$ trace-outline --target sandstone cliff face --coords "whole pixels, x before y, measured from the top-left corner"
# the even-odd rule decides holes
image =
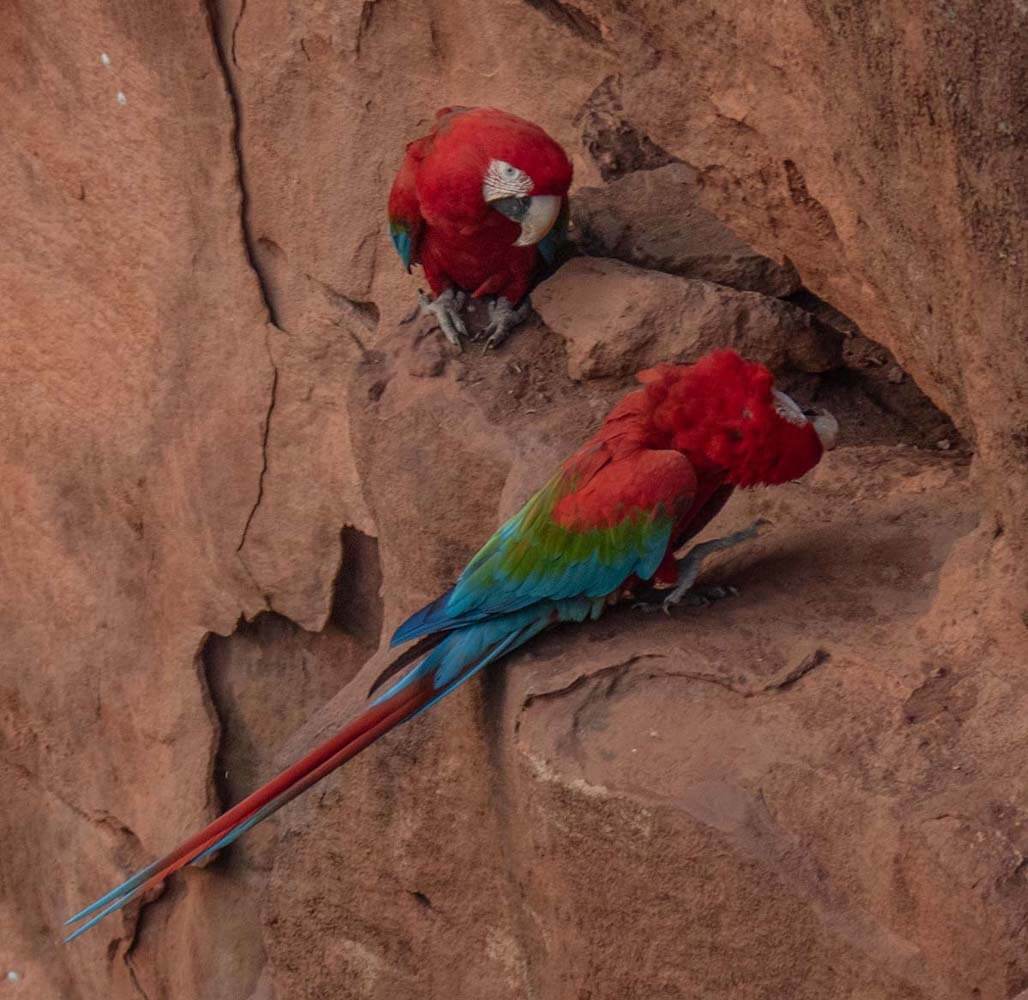
[[[595,3],[591,0],[83,3],[16,3],[3,21],[0,269],[3,309],[1,769],[9,804],[0,819],[0,974],[6,994],[36,998],[704,998],[1012,999],[1028,989],[1028,622],[1024,586],[1028,357],[1025,350],[1025,10],[1018,5],[892,4]],[[599,419],[639,364],[705,350],[722,322],[728,339],[777,366],[796,393],[834,408],[843,422],[842,447],[803,483],[735,499],[715,527],[727,530],[763,513],[777,530],[714,568],[741,597],[664,620],[621,609],[593,627],[555,633],[366,754],[239,846],[66,949],[59,942],[60,919],[235,799],[358,705],[381,664],[380,641],[401,618],[446,585],[472,551]],[[445,103],[498,104],[541,121],[573,154],[580,193],[575,217],[585,251],[536,293],[541,316],[497,355],[453,357],[422,323],[402,323],[417,284],[393,260],[381,210],[403,144]]]

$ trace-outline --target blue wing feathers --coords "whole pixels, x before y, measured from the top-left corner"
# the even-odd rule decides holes
[[[547,602],[607,597],[630,578],[651,579],[666,554],[677,512],[695,485],[695,475],[685,456],[673,451],[636,451],[623,458],[609,458],[600,446],[591,450],[584,449],[529,501],[501,527],[470,561],[451,590],[408,618],[393,635],[393,646],[433,633],[450,631]],[[599,495],[608,505],[607,509],[620,512],[618,519],[606,527],[567,528],[555,519],[556,506],[589,487],[588,502],[594,506]],[[638,499],[638,492],[625,486],[636,472],[643,476],[668,479],[668,486],[644,506]]]
[[[582,621],[589,617],[595,618],[602,612],[605,602],[604,598],[580,598],[542,601],[512,613],[490,617],[485,620],[455,628],[411,670],[379,695],[373,704],[378,704],[392,697],[408,686],[426,677],[431,677],[434,689],[440,693],[423,707],[421,711],[485,666],[526,642],[550,625],[559,621]]]
[[[412,259],[413,244],[410,232],[406,228],[399,224],[393,223],[390,227],[390,234],[392,242],[407,271],[411,271]]]
[[[429,634],[447,627],[444,623],[451,620],[459,623],[459,619],[453,619],[445,607],[454,591],[453,586],[442,595],[412,615],[395,631],[390,642],[390,646],[395,646],[417,637]]]
[[[669,540],[670,528],[667,533],[660,533],[647,551],[622,554],[618,560],[607,563],[600,555],[593,553],[584,560],[570,563],[556,577],[538,572],[522,581],[490,581],[488,606],[482,606],[480,588],[466,588],[462,594],[459,589],[466,581],[462,578],[457,585],[410,617],[395,631],[390,644],[394,646],[434,632],[458,629],[523,609],[530,611],[539,603],[584,599],[604,598],[634,574],[643,579],[651,578],[662,561]]]
[[[670,537],[670,523],[666,530],[656,530],[641,551],[617,552],[611,544],[602,546],[578,561],[569,559],[562,569],[559,564],[550,573],[541,568],[522,580],[504,578],[487,565],[477,566],[473,562],[450,590],[408,618],[394,633],[391,642],[394,646],[433,632],[456,629],[499,615],[507,614],[546,601],[604,597],[615,590],[633,574],[644,580],[652,577],[663,559]]]

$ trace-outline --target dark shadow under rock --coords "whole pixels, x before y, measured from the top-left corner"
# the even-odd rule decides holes
[[[683,163],[670,163],[655,169],[634,172],[601,188],[582,188],[572,198],[572,214],[575,236],[583,251],[590,256],[610,257],[645,268],[686,277],[700,278],[744,291],[754,291],[781,298],[800,289],[800,278],[790,262],[779,263],[762,255],[738,238],[727,226],[699,205],[695,198],[695,171]]]

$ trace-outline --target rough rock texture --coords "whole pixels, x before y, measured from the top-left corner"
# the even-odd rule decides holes
[[[670,621],[620,611],[585,634],[568,629],[543,641],[477,690],[466,692],[355,765],[340,784],[287,816],[289,852],[280,852],[263,911],[273,983],[282,996],[520,996],[875,997],[1003,996],[1020,981],[1028,892],[1023,879],[1025,788],[1001,748],[1024,747],[1022,723],[1008,696],[1025,687],[1014,652],[1024,647],[1019,624],[989,612],[991,635],[968,626],[964,605],[1011,573],[1009,548],[974,529],[978,517],[960,458],[911,448],[895,438],[887,445],[843,448],[808,483],[752,495],[732,506],[726,529],[762,513],[784,527],[759,546],[733,557],[716,576],[744,587],[741,599]],[[482,529],[515,506],[604,400],[596,384],[548,397],[554,383],[514,385],[523,406],[504,405],[500,391],[514,370],[497,358],[456,362],[434,383],[407,374],[408,346],[393,347],[399,357],[367,368],[352,399],[362,411],[358,468],[376,488],[368,503],[390,523],[398,516],[389,498],[410,495],[419,513],[447,507],[466,490],[467,469],[476,470],[473,495],[508,484],[495,513],[474,504],[464,516]],[[466,537],[427,537],[405,612],[434,591],[470,553]],[[354,709],[383,660],[377,658],[296,740],[308,744]],[[440,447],[467,457],[440,467],[427,492],[410,454]],[[512,348],[511,367],[541,356],[543,331],[524,331]],[[972,658],[994,641],[1007,649],[980,674]],[[974,581],[986,551],[999,581]],[[437,423],[441,397],[454,399],[443,432]],[[483,434],[498,444],[481,462]],[[460,948],[460,963],[437,960]]]
[[[660,361],[693,361],[718,346],[729,346],[776,369],[787,365],[808,372],[826,371],[841,365],[843,335],[813,319],[804,309],[779,300],[701,280],[685,279],[604,259],[576,258],[533,292],[533,304],[547,326],[566,340],[570,374],[574,379],[629,374]]]
[[[1028,539],[1028,519],[1023,517],[1028,456],[1028,356],[1025,339],[1028,114],[1022,98],[1028,81],[1028,11],[1023,4],[892,2],[876,5],[788,1],[770,10],[743,0],[609,4],[603,0],[563,0],[593,25],[617,63],[624,113],[636,128],[669,154],[696,169],[700,202],[772,259],[790,258],[807,287],[856,321],[869,337],[888,346],[929,395],[977,442],[985,488],[1005,527],[1023,545]]]
[[[1024,350],[1025,87],[1024,5],[818,4],[606,3],[589,0],[382,0],[353,4],[236,0],[47,4],[22,0],[0,23],[0,81],[6,100],[0,155],[0,334],[2,589],[0,675],[0,990],[34,1000],[379,998],[812,998],[1009,1000],[1028,989],[1028,694],[1024,573],[1028,363]],[[781,373],[798,394],[839,411],[843,444],[806,483],[734,499],[718,529],[766,513],[778,530],[714,570],[743,591],[738,599],[666,619],[620,611],[593,627],[556,632],[365,755],[250,840],[65,949],[60,918],[205,820],[358,704],[381,663],[381,636],[444,585],[501,517],[511,512],[624,390],[635,347],[615,328],[594,346],[613,363],[590,371],[563,330],[530,325],[498,355],[452,357],[421,324],[401,324],[416,286],[391,256],[381,206],[404,142],[444,103],[496,103],[537,119],[570,148],[580,186],[623,177],[642,218],[660,214],[662,176],[693,177],[682,220],[704,208],[773,261],[791,261],[807,290],[784,304],[700,284],[732,325],[741,295],[776,315],[840,310],[894,357],[850,333],[839,369]],[[698,283],[637,267],[674,269],[631,234],[624,264],[576,262],[538,300],[587,271],[601,272],[603,294],[623,312],[640,285],[680,290]],[[795,363],[787,342],[749,341],[777,364]]]
[[[696,172],[684,164],[676,163],[659,168],[638,170],[606,186],[579,189],[573,207],[572,220],[577,240],[588,255],[614,258],[646,268],[715,282],[741,290],[761,292],[773,296],[786,296],[800,290],[800,279],[790,262],[778,263],[754,251],[709,212],[693,204],[696,191]]]
[[[674,162],[674,158],[654,143],[626,119],[620,93],[621,89],[620,79],[614,74],[604,78],[592,93],[576,117],[576,123],[580,124],[582,145],[594,163],[604,181],[614,180],[638,171],[649,172]],[[557,8],[551,7],[547,10],[552,16]],[[576,27],[569,23],[569,28],[574,32]]]

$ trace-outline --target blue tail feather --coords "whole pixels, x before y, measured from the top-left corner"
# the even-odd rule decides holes
[[[486,665],[522,643],[554,621],[556,604],[545,602],[519,611],[456,628],[451,632],[409,672],[384,691],[373,704],[377,704],[393,696],[409,685],[430,676],[437,691],[453,691],[453,681],[462,682]]]
[[[171,866],[179,859],[179,864],[195,864],[233,842],[342,762],[339,756],[349,744],[355,747],[350,756],[362,749],[354,744],[357,734],[370,734],[374,739],[401,722],[414,718],[492,663],[531,639],[556,621],[580,621],[601,614],[605,599],[576,598],[545,602],[455,629],[449,632],[402,677],[371,702],[366,712],[342,731],[253,795],[258,801],[263,793],[295,771],[297,775],[262,805],[254,801],[255,811],[247,817],[245,801],[232,808],[244,813],[211,844],[189,855],[189,844],[204,838],[203,830],[161,861],[147,866],[66,921],[66,927],[84,920],[65,940],[73,940],[134,898],[156,877],[177,870]],[[432,683],[408,692],[391,711],[380,712],[381,720],[372,724],[375,717],[367,714],[409,687],[427,679]],[[354,736],[347,735],[349,728],[358,726]],[[331,749],[335,740],[340,750]],[[359,725],[368,718],[364,729]]]
[[[377,704],[395,695],[409,685],[429,676],[439,694],[419,709],[419,713],[464,682],[484,667],[526,642],[557,621],[580,621],[599,617],[605,606],[605,598],[577,598],[540,602],[524,609],[455,628],[411,670],[383,692],[373,704]]]
[[[137,872],[124,882],[94,902],[66,920],[64,926],[69,926],[98,911],[117,898],[132,892],[140,886],[152,875],[157,872],[157,864],[151,864]]]
[[[445,617],[445,606],[453,592],[452,587],[430,603],[406,619],[395,631],[390,641],[390,646],[397,646],[414,638],[439,630]]]

